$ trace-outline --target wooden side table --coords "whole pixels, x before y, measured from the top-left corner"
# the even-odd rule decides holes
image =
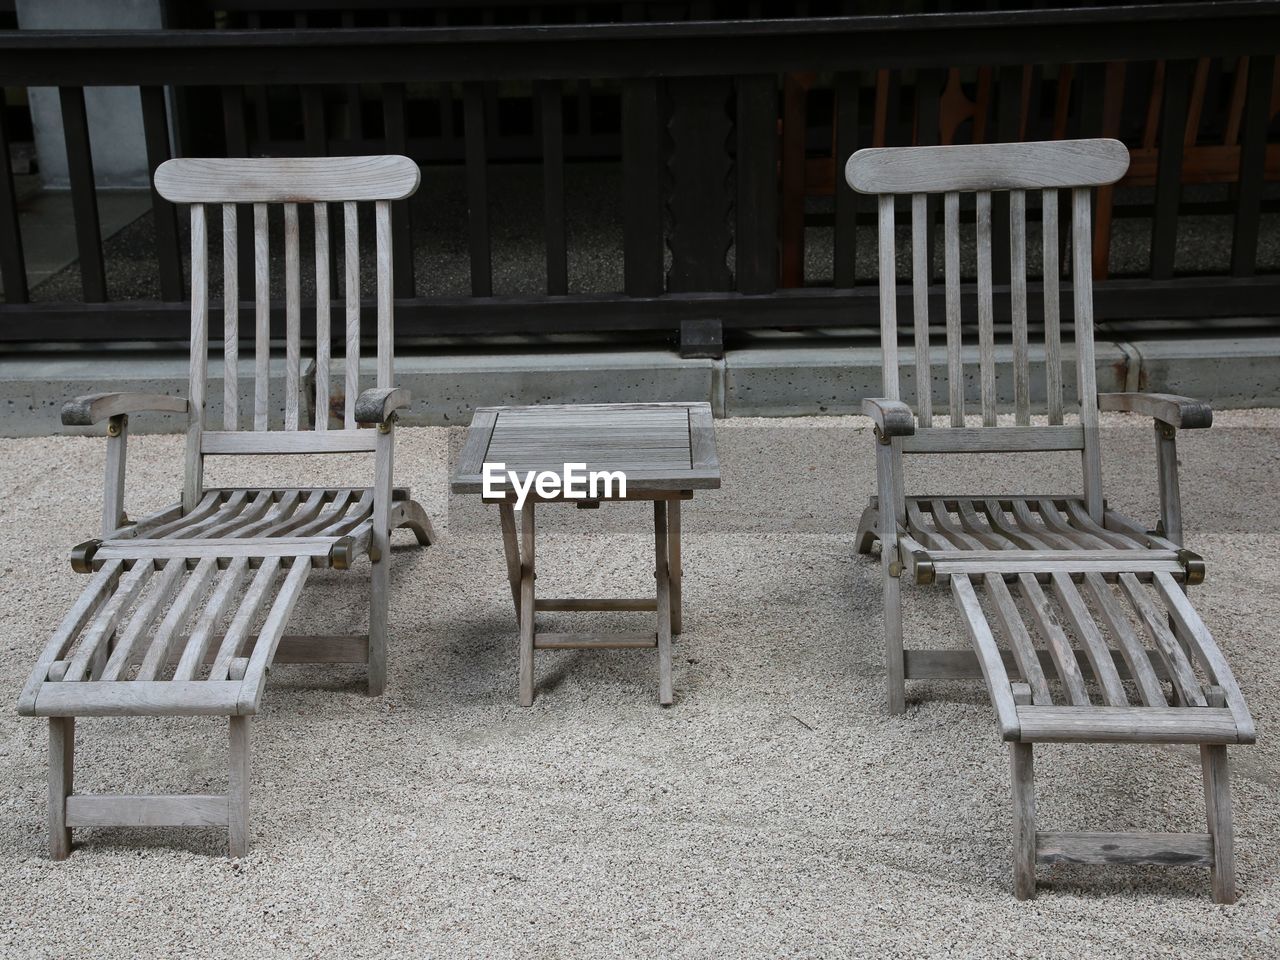
[[[704,402],[556,405],[477,408],[451,486],[454,493],[477,494],[498,505],[510,585],[520,627],[519,684],[521,705],[533,705],[535,649],[623,649],[656,647],[658,654],[661,704],[673,702],[671,637],[681,632],[680,502],[693,498],[693,490],[719,488],[720,477],[710,405]],[[537,598],[535,587],[535,504],[574,501],[580,507],[594,507],[604,500],[653,501],[654,515],[656,597],[650,598]],[[515,515],[516,493],[505,471],[501,483],[490,483],[490,496],[485,496],[485,464],[501,464],[522,479],[531,471],[549,471],[563,476],[567,464],[585,464],[585,473],[622,471],[626,478],[626,494],[592,499],[573,499],[547,485],[542,496],[531,488],[521,510],[519,535]],[[655,611],[657,629],[651,633],[594,635],[537,632],[534,618],[539,611]]]

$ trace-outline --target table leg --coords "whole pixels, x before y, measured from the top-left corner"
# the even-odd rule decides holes
[[[513,504],[503,501],[499,506],[503,542],[509,582],[518,623],[520,619],[521,570],[520,551],[517,536]]]
[[[671,591],[671,631],[674,636],[682,633],[682,574],[681,551],[681,500],[674,499],[668,503],[669,568]]]
[[[533,705],[534,689],[535,571],[534,503],[530,501],[523,507],[521,517],[521,532],[520,599],[519,692],[521,705],[527,707]]]
[[[672,630],[672,602],[669,563],[668,523],[667,502],[663,500],[654,500],[654,518],[656,563],[655,574],[657,590],[657,640],[659,664],[660,702],[664,707],[673,703],[671,634]]]

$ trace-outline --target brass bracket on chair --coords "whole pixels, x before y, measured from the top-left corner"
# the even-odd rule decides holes
[[[902,566],[898,560],[891,560],[888,565],[888,575],[893,578],[898,578],[901,576]]]
[[[98,539],[92,539],[72,547],[70,560],[73,571],[80,573],[93,573],[93,558],[102,541]]]
[[[124,413],[108,418],[107,429],[107,436],[112,438],[121,436],[128,423],[128,416]]]
[[[390,433],[393,426],[398,420],[398,414],[393,412],[384,420],[377,424],[377,428],[378,432],[383,434]]]
[[[873,431],[876,438],[877,442],[883,445],[889,445],[891,442],[891,438],[883,433],[878,425],[873,427]]]
[[[1161,439],[1172,440],[1176,438],[1177,429],[1173,426],[1167,423],[1161,422],[1159,428]]]
[[[936,574],[933,562],[925,553],[917,551],[913,555],[913,562],[915,570],[915,582],[919,585],[932,585],[936,579]]]
[[[1184,583],[1188,586],[1200,585],[1204,580],[1206,572],[1206,566],[1202,556],[1192,551],[1184,548],[1177,551],[1177,559],[1184,569],[1185,573]]]

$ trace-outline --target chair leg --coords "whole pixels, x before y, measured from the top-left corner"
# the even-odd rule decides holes
[[[499,504],[499,515],[509,582],[518,625],[520,622],[521,567],[520,551],[513,505],[504,501]]]
[[[246,856],[248,849],[249,827],[250,718],[246,716],[231,716],[229,726],[229,777],[228,800],[229,854],[233,858]]]
[[[669,566],[668,522],[667,502],[659,499],[654,501],[656,603],[656,618],[660,689],[660,705],[669,706],[673,701],[672,662],[671,640],[673,612]]]
[[[878,518],[879,512],[877,502],[872,502],[864,509],[859,522],[855,539],[856,553],[861,554],[869,554],[873,546],[879,539],[878,528]]]
[[[669,502],[667,527],[669,540],[669,562],[668,567],[671,591],[671,631],[674,636],[682,633],[682,568],[681,545],[681,501],[676,499]]]
[[[1208,828],[1213,840],[1213,859],[1211,877],[1214,900],[1219,903],[1234,903],[1236,898],[1233,834],[1228,758],[1226,747],[1222,745],[1202,745],[1201,750]]]
[[[49,852],[52,860],[64,860],[69,856],[71,849],[71,831],[66,824],[66,802],[73,790],[74,746],[74,717],[51,717],[49,721],[49,778],[48,787]]]
[[[534,698],[534,646],[535,624],[535,544],[534,505],[530,500],[524,506],[521,512],[521,565],[520,598],[519,693],[521,706],[532,706]]]
[[[415,536],[417,543],[421,546],[429,546],[437,542],[438,538],[428,517],[421,505],[415,501],[409,500],[399,504],[397,529],[407,528],[412,531]]]
[[[389,567],[389,557],[385,550],[377,561],[372,563],[368,658],[367,662],[368,676],[368,691],[371,696],[380,696],[385,688],[387,665],[388,610],[390,586]]]
[[[1014,873],[1014,893],[1018,900],[1033,899],[1036,892],[1036,822],[1033,753],[1032,744],[1010,743],[1013,812]]]
[[[905,661],[903,651],[903,630],[900,585],[899,579],[889,576],[886,568],[884,588],[884,609],[886,672],[888,689],[888,709],[890,714],[901,714],[905,712]]]

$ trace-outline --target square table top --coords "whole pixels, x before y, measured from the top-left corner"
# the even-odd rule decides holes
[[[584,463],[587,471],[622,471],[626,476],[628,492],[687,491],[720,487],[720,475],[710,406],[707,402],[673,403],[564,404],[485,407],[476,409],[451,486],[454,493],[482,494],[484,463],[505,463],[505,469],[519,473],[547,470],[562,474],[566,463]],[[510,490],[509,482],[493,485],[500,490]]]

